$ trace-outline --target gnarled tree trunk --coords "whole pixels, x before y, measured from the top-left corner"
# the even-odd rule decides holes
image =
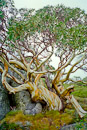
[[[10,93],[14,93],[15,95],[15,93],[23,90],[27,90],[29,91],[31,95],[31,99],[34,101],[37,101],[42,102],[42,101],[46,102],[46,103],[50,110],[51,109],[60,111],[63,110],[63,105],[66,101],[67,100],[71,103],[72,103],[75,108],[80,116],[81,117],[83,117],[84,116],[86,112],[83,110],[74,97],[75,96],[70,96],[71,91],[72,93],[73,87],[73,86],[68,87],[65,91],[63,86],[57,87],[55,83],[55,88],[57,92],[57,93],[52,92],[40,84],[39,85],[39,80],[43,74],[38,74],[33,83],[30,81],[28,81],[24,83],[23,84],[18,86],[19,87],[14,87],[14,88],[8,84],[6,80],[6,76],[11,77],[9,78],[14,78],[12,77],[8,74],[7,75],[8,70],[8,66],[6,62],[4,62],[4,71],[1,67],[0,69],[2,73],[2,82],[4,86]],[[14,80],[17,81],[17,79]],[[59,95],[56,94],[58,93]]]

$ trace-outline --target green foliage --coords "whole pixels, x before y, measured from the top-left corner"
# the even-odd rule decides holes
[[[6,5],[6,0],[0,0],[0,7],[2,7]]]
[[[0,10],[0,19],[3,19],[4,17],[3,11]]]
[[[1,21],[4,17],[4,11],[3,13],[2,8],[6,6],[6,1],[4,0],[0,0],[0,23]]]
[[[17,40],[24,41],[27,37],[32,36],[37,32],[40,33],[44,33],[45,31],[46,35],[48,32],[51,36],[52,34],[52,39],[55,39],[55,43],[58,45],[60,43],[64,45],[65,46],[67,45],[73,48],[74,49],[80,49],[84,48],[85,45],[87,41],[87,33],[86,35],[87,28],[86,19],[87,21],[87,16],[84,11],[78,8],[72,8],[74,9],[69,8],[65,8],[67,7],[61,5],[60,7],[59,5],[55,7],[51,6],[44,7],[44,8],[37,11],[33,14],[32,12],[30,16],[25,10],[25,12],[24,17],[27,14],[26,20],[25,21],[25,17],[21,19],[23,20],[18,21],[17,19],[12,19],[10,20],[9,29],[8,36],[9,34],[9,39],[14,41]],[[33,12],[34,10],[31,11]]]

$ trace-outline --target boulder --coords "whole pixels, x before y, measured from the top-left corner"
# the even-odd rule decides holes
[[[6,114],[10,111],[10,104],[8,96],[8,92],[7,91],[3,86],[1,82],[1,72],[0,74],[0,120],[4,118]]]
[[[24,90],[23,91],[16,93],[15,96],[16,108],[21,110],[24,111],[25,110],[27,105],[31,103],[30,95],[28,91]]]
[[[24,91],[19,92],[15,94],[15,100],[17,109],[21,110],[25,113],[23,114],[30,114],[34,115],[38,113],[42,112],[42,105],[39,103],[32,102],[30,97],[30,93],[28,91],[24,90]]]

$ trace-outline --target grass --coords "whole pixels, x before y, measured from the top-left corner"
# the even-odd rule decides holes
[[[74,90],[73,95],[78,96],[76,97],[87,98],[87,86],[78,86],[76,87],[75,88],[75,92]]]
[[[74,85],[74,92],[72,92],[72,93],[81,105],[86,111],[87,109],[87,86],[84,85],[80,83],[80,85],[74,84],[70,83],[72,84],[64,84],[65,89],[66,88],[70,86],[70,85]]]
[[[70,86],[71,85],[75,86],[74,87],[74,92],[72,93],[73,95],[78,97],[87,98],[87,86],[83,85],[84,84],[80,85],[82,84],[79,85],[71,83],[72,84],[64,84],[65,89],[66,88]]]

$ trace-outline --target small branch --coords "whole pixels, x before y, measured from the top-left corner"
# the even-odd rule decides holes
[[[53,81],[52,80],[52,84],[56,84],[55,83],[57,79],[57,78],[62,70],[69,65],[74,58],[75,57],[75,53],[74,51],[72,56],[67,63],[60,68],[59,68],[57,73]]]
[[[72,79],[69,78],[69,81],[76,82],[74,83],[81,82],[84,84],[87,84],[87,82],[81,81],[83,80],[78,80],[76,81]]]
[[[35,79],[35,84],[37,87],[39,80],[43,74],[38,74]]]
[[[37,67],[38,70],[42,65],[48,61],[53,54],[53,46],[52,48],[52,52],[51,53],[46,60],[45,60],[38,66]]]
[[[59,81],[63,83],[68,80],[71,73],[74,67],[82,61],[85,56],[85,54],[81,59],[74,64],[72,66],[68,72],[67,73],[66,78],[65,78]]]
[[[25,70],[26,72],[27,68],[20,62],[15,60],[10,60],[9,62],[10,64],[14,64],[14,65],[19,67],[17,68],[21,68]]]

